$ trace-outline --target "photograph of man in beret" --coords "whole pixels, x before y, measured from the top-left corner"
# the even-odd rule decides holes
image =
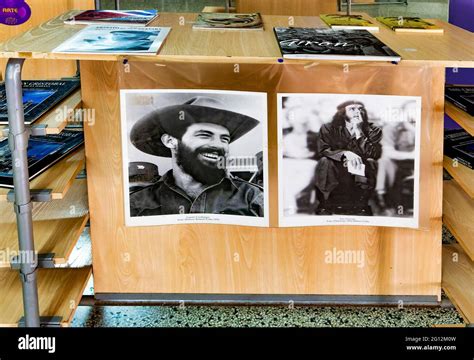
[[[303,94],[279,94],[279,127],[281,148],[279,177],[283,179],[280,183],[280,226],[352,225],[388,226],[417,228],[418,224],[419,199],[421,98],[413,96],[355,94],[343,94],[307,93]]]
[[[129,138],[132,145],[141,152],[169,161],[170,169],[160,176],[159,181],[129,194],[130,217],[141,217],[165,215],[200,214],[213,214],[255,217],[264,217],[264,192],[261,186],[232,175],[227,168],[227,160],[230,155],[230,145],[245,136],[260,124],[260,121],[252,117],[226,109],[226,104],[216,96],[209,96],[205,94],[190,96],[184,103],[160,107],[148,113],[136,121],[131,128]],[[256,162],[256,153],[249,155],[249,159]]]
[[[369,121],[367,111],[364,104],[360,101],[350,100],[339,104],[331,122],[322,126],[320,130],[318,162],[316,169],[316,184],[319,203],[317,214],[324,215],[330,215],[335,213],[353,215],[373,215],[368,203],[376,184],[377,166],[377,160],[381,157],[382,151],[381,141],[382,137],[382,129]]]

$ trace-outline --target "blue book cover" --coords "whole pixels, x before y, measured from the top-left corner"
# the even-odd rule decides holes
[[[28,157],[28,167],[30,180],[34,178],[58,161],[72,152],[83,144],[84,140],[84,136],[82,131],[64,130],[59,134],[40,136],[31,136],[29,140],[27,151]],[[13,187],[13,169],[11,152],[8,143],[8,138],[0,142],[0,187]]]
[[[79,79],[69,79],[66,80],[22,81],[23,101],[25,124],[31,124],[33,123],[80,87],[80,83]],[[8,112],[6,98],[6,91],[4,83],[0,83],[0,125],[4,125],[8,124]]]

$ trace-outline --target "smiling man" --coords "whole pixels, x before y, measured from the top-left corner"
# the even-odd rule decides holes
[[[143,152],[160,157],[170,157],[172,168],[156,183],[130,195],[130,208],[131,216],[145,216],[175,214],[202,213],[235,215],[263,217],[264,202],[263,189],[256,185],[230,175],[225,166],[230,144],[249,132],[259,124],[259,120],[224,109],[224,105],[211,98],[205,97],[195,97],[183,104],[160,108],[140,119],[132,128],[130,138],[133,145]]]

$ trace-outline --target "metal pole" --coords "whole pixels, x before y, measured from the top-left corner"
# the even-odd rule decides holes
[[[115,0],[115,8],[116,10],[120,10],[120,0]]]
[[[100,10],[101,8],[101,0],[95,0],[95,8],[96,10]]]
[[[352,3],[351,5],[351,0],[347,0],[347,14],[348,16],[351,15],[351,9]]]
[[[29,134],[24,124],[24,112],[23,107],[21,73],[24,59],[9,59],[6,69],[5,82],[8,112],[9,134],[9,144],[12,156],[14,192],[15,196],[14,208],[16,213],[19,244],[20,275],[22,283],[24,314],[26,327],[40,327],[37,281],[37,258],[34,247],[32,215],[32,206],[29,185],[29,177],[27,157],[27,150]]]

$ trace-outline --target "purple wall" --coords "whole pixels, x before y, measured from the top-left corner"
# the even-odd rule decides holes
[[[449,9],[449,22],[455,25],[463,28],[474,33],[474,0],[450,0]],[[450,84],[463,84],[474,85],[474,69],[458,69],[458,72],[455,72],[451,69],[447,69],[446,74],[446,82]]]
[[[450,0],[449,7],[449,22],[465,29],[469,31],[474,32],[474,0]]]

